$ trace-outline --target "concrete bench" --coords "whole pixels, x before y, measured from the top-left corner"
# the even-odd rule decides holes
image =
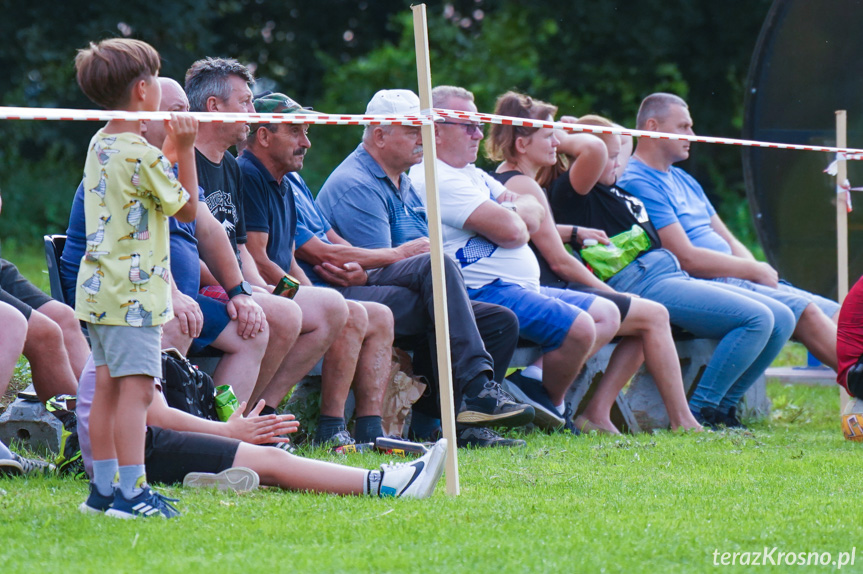
[[[669,422],[668,415],[652,376],[642,366],[624,390],[617,397],[611,415],[613,423],[623,431],[636,433],[668,428]],[[684,386],[688,399],[696,387],[717,345],[716,340],[683,338],[675,341],[680,362]],[[610,343],[587,361],[584,368],[568,392],[565,400],[577,415],[584,410],[604,372],[617,343]],[[770,411],[770,402],[766,395],[766,379],[763,375],[745,394],[738,412],[744,418],[754,419],[766,417]],[[510,364],[510,368],[522,368],[534,362],[541,354],[539,347],[522,345],[518,347]],[[298,385],[298,392],[304,396],[320,388],[320,362]],[[352,392],[346,406],[346,418],[349,419],[354,407]]]

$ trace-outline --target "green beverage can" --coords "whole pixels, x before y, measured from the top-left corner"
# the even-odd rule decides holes
[[[221,421],[227,421],[232,414],[239,408],[239,402],[230,385],[221,385],[216,387],[215,405],[217,415]]]

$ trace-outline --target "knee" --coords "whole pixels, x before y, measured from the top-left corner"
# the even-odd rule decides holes
[[[34,309],[31,313],[28,323],[27,342],[36,341],[50,341],[55,344],[58,340],[62,341],[63,335],[60,325],[50,318]]]
[[[792,311],[786,305],[780,305],[778,309],[774,310],[773,317],[774,324],[773,329],[774,336],[790,338],[796,328],[796,319]],[[815,307],[816,313],[822,313],[814,304],[810,304],[809,307]]]
[[[321,294],[317,302],[321,307],[324,312],[324,322],[333,330],[338,331],[344,328],[351,317],[351,312],[349,308],[348,303],[337,291],[325,289],[321,289]]]
[[[589,313],[596,325],[597,329],[605,332],[609,331],[616,332],[620,326],[620,313],[616,305],[609,300],[601,298],[597,298],[589,308]]]
[[[79,333],[81,328],[78,320],[72,307],[57,301],[50,301],[40,307],[37,311],[51,320],[56,323],[65,334],[75,334]]]
[[[566,338],[568,345],[581,349],[588,350],[594,345],[597,336],[595,323],[586,313],[582,313],[576,319],[571,326]]]
[[[354,301],[346,301],[348,312],[347,320],[344,326],[344,331],[355,333],[361,337],[364,337],[368,330],[369,326],[369,316],[364,306]]]
[[[368,318],[368,334],[374,334],[382,337],[386,337],[392,340],[394,336],[394,320],[392,312],[387,306],[376,303],[367,303],[365,306]]]

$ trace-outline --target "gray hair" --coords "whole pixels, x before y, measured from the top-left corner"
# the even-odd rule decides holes
[[[380,128],[384,134],[390,134],[393,129],[393,125],[366,125],[363,132],[362,139],[362,143],[370,143],[372,139],[374,130],[376,128]]]
[[[232,76],[238,76],[250,84],[254,83],[254,77],[247,67],[233,59],[213,58],[207,58],[196,61],[185,74],[185,90],[190,103],[190,110],[194,112],[201,112],[206,111],[206,103],[209,97],[213,96],[223,101],[228,99],[231,94],[231,88],[227,81]]]
[[[688,108],[687,103],[683,99],[676,95],[668,93],[655,93],[646,97],[642,102],[639,109],[636,120],[636,129],[643,130],[648,120],[652,118],[661,121],[666,118],[672,105],[678,105],[684,108]]]
[[[434,108],[445,108],[447,103],[452,99],[456,98],[470,101],[474,101],[474,95],[469,91],[461,87],[444,85],[435,87],[432,91],[432,104]]]

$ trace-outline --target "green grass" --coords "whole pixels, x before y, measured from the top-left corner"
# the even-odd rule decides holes
[[[678,436],[666,433],[615,438],[530,435],[525,450],[459,451],[462,496],[448,498],[441,483],[431,501],[346,498],[266,490],[241,495],[165,488],[167,494],[180,496],[181,519],[125,522],[80,515],[75,509],[86,494],[86,484],[62,478],[0,479],[0,563],[4,572],[62,571],[79,572],[199,571],[209,567],[226,572],[272,571],[353,572],[701,572],[715,569],[713,552],[754,552],[775,546],[782,552],[849,552],[863,536],[863,527],[854,511],[863,446],[843,440],[839,427],[837,389],[771,384],[767,388],[774,405],[771,419],[754,424],[751,431]],[[30,279],[48,291],[41,248],[6,244],[4,250]],[[313,455],[371,469],[387,459],[374,454],[340,458],[317,452]],[[805,364],[805,349],[790,343],[776,364]],[[863,571],[863,544],[859,558],[848,571]],[[812,566],[797,571],[833,571],[833,566]],[[758,569],[785,572],[787,565]],[[19,378],[27,379],[26,364],[22,364]]]
[[[462,496],[449,498],[441,484],[432,499],[425,501],[344,498],[266,490],[241,495],[165,488],[166,493],[180,496],[180,519],[125,522],[78,514],[75,507],[85,496],[85,483],[57,478],[1,479],[0,563],[6,572],[31,572],[43,568],[61,571],[199,571],[208,567],[227,572],[273,571],[322,572],[374,571],[379,572],[703,572],[713,568],[713,552],[761,551],[765,545],[789,552],[849,552],[863,537],[863,527],[855,512],[861,466],[861,445],[844,441],[840,431],[836,388],[769,385],[775,408],[773,419],[755,424],[751,431],[680,435],[665,433],[614,438],[529,435],[526,449],[459,452]],[[332,459],[370,468],[387,459],[380,456],[364,454]],[[819,566],[798,571],[829,571],[834,568]]]

